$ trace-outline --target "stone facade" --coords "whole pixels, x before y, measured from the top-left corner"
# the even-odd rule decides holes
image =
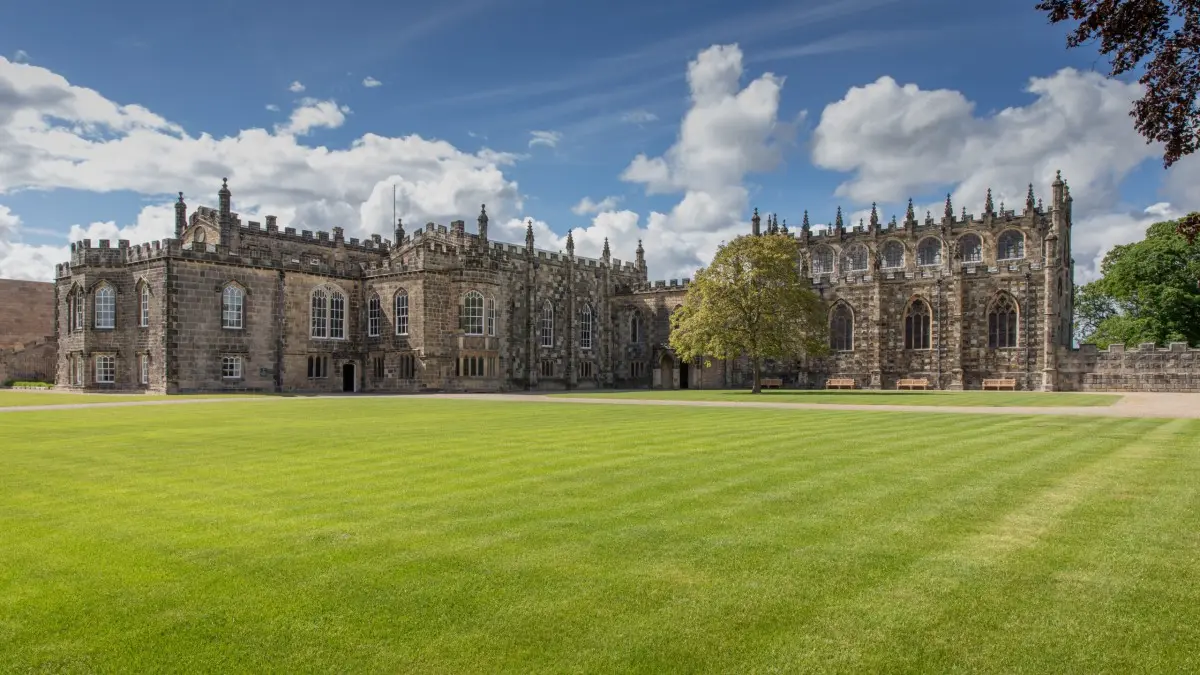
[[[0,383],[11,380],[54,381],[56,350],[54,339],[55,329],[55,283],[0,279],[0,316],[6,317],[0,323]]]
[[[341,228],[315,233],[242,220],[231,209],[231,191],[222,185],[217,209],[202,207],[189,214],[180,194],[173,238],[141,245],[76,242],[69,261],[56,267],[57,383],[66,388],[89,390],[336,392],[488,391],[617,388],[718,388],[748,386],[752,376],[747,361],[680,363],[668,345],[671,314],[684,300],[689,280],[649,282],[641,243],[634,263],[611,259],[607,244],[598,260],[576,255],[569,235],[566,254],[537,249],[530,228],[523,245],[489,241],[487,213],[481,210],[474,234],[460,221],[406,232],[398,222],[392,239],[346,239]],[[839,215],[831,230],[813,232],[806,217],[796,237],[798,266],[830,308],[832,355],[766,365],[766,375],[780,377],[791,387],[822,387],[827,377],[852,377],[860,388],[893,388],[900,378],[927,378],[934,388],[973,389],[989,378],[1013,378],[1019,389],[1079,389],[1140,386],[1126,376],[1141,365],[1113,367],[1093,349],[1070,349],[1072,311],[1071,196],[1058,177],[1048,209],[1030,191],[1022,213],[992,208],[990,192],[983,217],[955,216],[948,198],[942,218],[918,220],[910,207],[903,223],[881,224],[873,210],[870,222],[847,228]],[[1195,373],[1197,359],[1172,360],[1170,368]],[[787,231],[769,217],[767,231]],[[751,234],[763,231],[756,211]],[[1195,376],[1172,380],[1196,386]]]

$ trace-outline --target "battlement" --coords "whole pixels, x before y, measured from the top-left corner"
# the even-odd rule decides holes
[[[1014,210],[1008,210],[983,217],[977,217],[973,214],[962,214],[957,217],[936,220],[928,215],[923,220],[881,222],[875,227],[861,224],[843,228],[840,234],[834,225],[824,224],[813,226],[807,238],[802,230],[789,232],[802,248],[816,245],[840,243],[847,244],[859,241],[868,241],[886,236],[903,235],[920,238],[927,234],[938,235],[945,227],[956,233],[961,232],[985,230],[1000,231],[1009,227],[1048,228],[1049,216],[1036,207],[1033,211],[1019,215]]]
[[[76,267],[118,267],[165,258],[212,262],[244,266],[302,271],[331,276],[352,277],[361,276],[361,267],[356,263],[336,261],[332,264],[306,262],[292,254],[272,255],[244,255],[232,253],[217,244],[185,245],[177,239],[165,239],[131,246],[127,240],[121,240],[117,248],[112,248],[109,240],[99,240],[94,248],[89,238],[70,244],[71,262],[56,264],[56,278],[70,277]]]
[[[1154,342],[1142,343],[1127,350],[1126,345],[1117,343],[1109,345],[1106,349],[1100,349],[1096,344],[1082,344],[1076,351],[1082,355],[1101,355],[1106,354],[1113,355],[1136,354],[1187,354],[1194,357],[1200,358],[1200,348],[1192,348],[1185,342],[1173,342],[1164,347],[1160,347]]]
[[[674,292],[686,290],[691,283],[691,279],[687,278],[681,279],[659,280],[650,281],[632,286],[630,290],[634,293],[655,293]]]

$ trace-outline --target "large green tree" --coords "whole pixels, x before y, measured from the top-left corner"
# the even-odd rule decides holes
[[[761,392],[761,370],[764,359],[784,359],[826,352],[827,330],[824,304],[800,275],[795,239],[785,234],[769,234],[761,236],[741,236],[720,247],[710,265],[700,270],[690,285],[683,306],[673,314],[670,344],[681,359],[730,359],[745,355],[753,365],[753,393]]]
[[[1105,257],[1101,266],[1101,278],[1079,288],[1076,295],[1076,336],[1079,341],[1093,343],[1103,347],[1116,343],[1130,345],[1146,342],[1165,343],[1183,340],[1194,346],[1200,345],[1200,241],[1190,241],[1178,232],[1178,221],[1166,221],[1151,225],[1143,241],[1114,247]]]

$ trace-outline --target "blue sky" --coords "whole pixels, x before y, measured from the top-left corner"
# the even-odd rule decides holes
[[[0,56],[51,72],[118,105],[138,104],[193,137],[235,138],[242,130],[283,126],[297,107],[330,101],[345,114],[296,137],[307,148],[347,149],[366,134],[444,140],[463,153],[509,153],[497,166],[511,192],[484,178],[475,196],[494,188],[501,219],[535,218],[550,236],[593,226],[596,246],[602,235],[644,236],[667,249],[702,240],[685,254],[656,254],[662,273],[687,273],[736,222],[686,225],[687,210],[652,225],[650,213],[670,214],[685,193],[711,193],[726,221],[736,209],[743,221],[755,205],[797,225],[805,208],[816,222],[829,221],[839,203],[850,213],[868,208],[876,184],[886,217],[903,208],[903,193],[924,205],[938,203],[948,190],[980,192],[967,208],[977,212],[984,196],[974,185],[990,176],[1011,193],[1050,174],[1052,162],[1093,164],[1079,147],[1094,146],[1098,138],[1070,129],[1077,109],[1059,104],[1063,146],[1027,149],[1003,171],[990,171],[985,160],[960,168],[928,148],[934,124],[947,124],[954,142],[983,154],[1001,151],[1024,134],[988,127],[997,111],[1036,105],[1039,95],[1027,91],[1031,78],[1050,78],[1064,68],[1105,73],[1108,63],[1089,50],[1066,50],[1063,28],[1049,26],[1030,0],[967,3],[944,0],[846,0],[842,2],[580,2],[453,0],[438,4],[407,2],[211,2],[167,7],[144,0],[115,0],[109,3],[6,3],[0,11]],[[765,136],[776,157],[671,190],[647,190],[651,183],[621,178],[635,156],[661,157],[681,138],[681,121],[693,106],[686,77],[689,63],[706,47],[737,44],[743,86],[770,72],[782,79]],[[35,168],[9,175],[0,169],[0,203],[9,213],[8,255],[63,246],[70,231],[97,233],[91,223],[111,223],[125,234],[150,232],[154,228],[131,229],[145,209],[165,204],[174,188],[143,178],[77,179],[60,167],[58,178],[42,179]],[[1173,194],[1153,147],[1138,149],[1123,137],[1110,154],[1130,158],[1117,170],[1086,178],[1096,197],[1075,190],[1082,218],[1098,219],[1090,257],[1143,229],[1144,209],[1156,204],[1162,214],[1189,207]],[[974,106],[924,122],[890,119],[888,133],[909,135],[896,141],[857,131],[877,128],[867,117],[836,133],[818,133],[826,107],[884,76],[927,92],[950,89]],[[215,203],[218,173],[228,171],[236,203],[284,208],[278,193],[254,192],[255,171],[286,183],[290,174],[275,156],[243,155],[237,162],[226,156],[179,179],[191,205]],[[311,175],[295,192],[301,224],[324,230],[343,222],[317,223],[315,213],[343,219],[367,199],[342,186],[327,200]],[[595,222],[596,214],[571,210],[583,198],[617,197],[616,208],[639,216],[636,230]],[[373,174],[369,161],[326,179],[362,181],[362,192],[400,170],[396,163]],[[882,155],[912,147],[923,176]],[[449,221],[432,196],[411,216]],[[862,160],[820,161],[816,155],[852,152],[856,141]],[[118,138],[130,130],[89,128],[86,139]],[[1123,121],[1109,109],[1105,121],[1076,120],[1090,129]],[[0,275],[30,276],[27,266],[9,263]],[[746,190],[745,200],[723,190],[735,183]],[[886,117],[897,110],[887,103],[871,113]],[[555,143],[529,144],[539,130]],[[92,159],[90,170],[104,173],[103,157]],[[458,216],[474,222],[474,201]],[[916,101],[913,114],[921,114],[931,106]],[[1032,115],[1043,130],[1054,122]],[[203,164],[191,155],[179,163]]]

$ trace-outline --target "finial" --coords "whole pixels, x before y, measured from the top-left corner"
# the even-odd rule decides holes
[[[967,220],[967,212],[964,204],[961,209],[961,216],[960,220],[964,222]]]
[[[178,203],[184,203],[184,196],[183,192],[179,192],[178,194],[179,198],[178,199]]]
[[[897,218],[895,214],[892,214],[890,222],[890,226],[891,228],[895,228],[897,224]]]
[[[810,224],[808,211],[804,210],[803,218],[802,223],[802,230],[807,231],[810,229]]]
[[[526,237],[526,249],[532,250],[534,245],[533,222],[531,217],[527,222]]]
[[[780,227],[780,231],[784,234],[788,234],[788,230],[786,221],[786,217],[783,221],[782,225]]]
[[[987,189],[985,204],[985,214],[989,215],[993,213],[993,203],[992,192],[991,187]]]
[[[566,244],[566,248],[569,254],[573,256],[575,247],[573,237],[573,231],[569,229]]]
[[[911,196],[908,200],[906,215],[906,222],[915,222],[915,216],[913,202]]]
[[[609,242],[607,237],[605,237],[603,246],[602,257],[606,259],[610,257],[610,249]]]
[[[1041,211],[1043,208],[1043,200],[1039,197],[1037,201],[1037,210]]]
[[[1005,205],[1003,201],[1001,201],[999,207],[999,213],[1002,217],[1005,212]]]
[[[1033,184],[1029,182],[1028,189],[1026,199],[1026,210],[1029,211],[1033,210],[1035,207],[1035,198],[1033,188]]]
[[[1056,177],[1054,183],[1055,184],[1060,184],[1064,181],[1062,181],[1061,170],[1056,170]]]
[[[835,229],[842,229],[844,226],[843,221],[842,210],[839,204],[837,208],[835,223]]]
[[[482,222],[488,222],[488,217],[486,211],[486,204],[481,204],[481,211],[478,220]]]
[[[879,222],[878,218],[877,205],[874,201],[872,204],[870,216],[871,220],[870,221],[872,228],[876,228]]]
[[[953,220],[954,215],[953,210],[950,193],[948,193],[946,197],[944,211],[944,215],[945,219],[949,220]]]

